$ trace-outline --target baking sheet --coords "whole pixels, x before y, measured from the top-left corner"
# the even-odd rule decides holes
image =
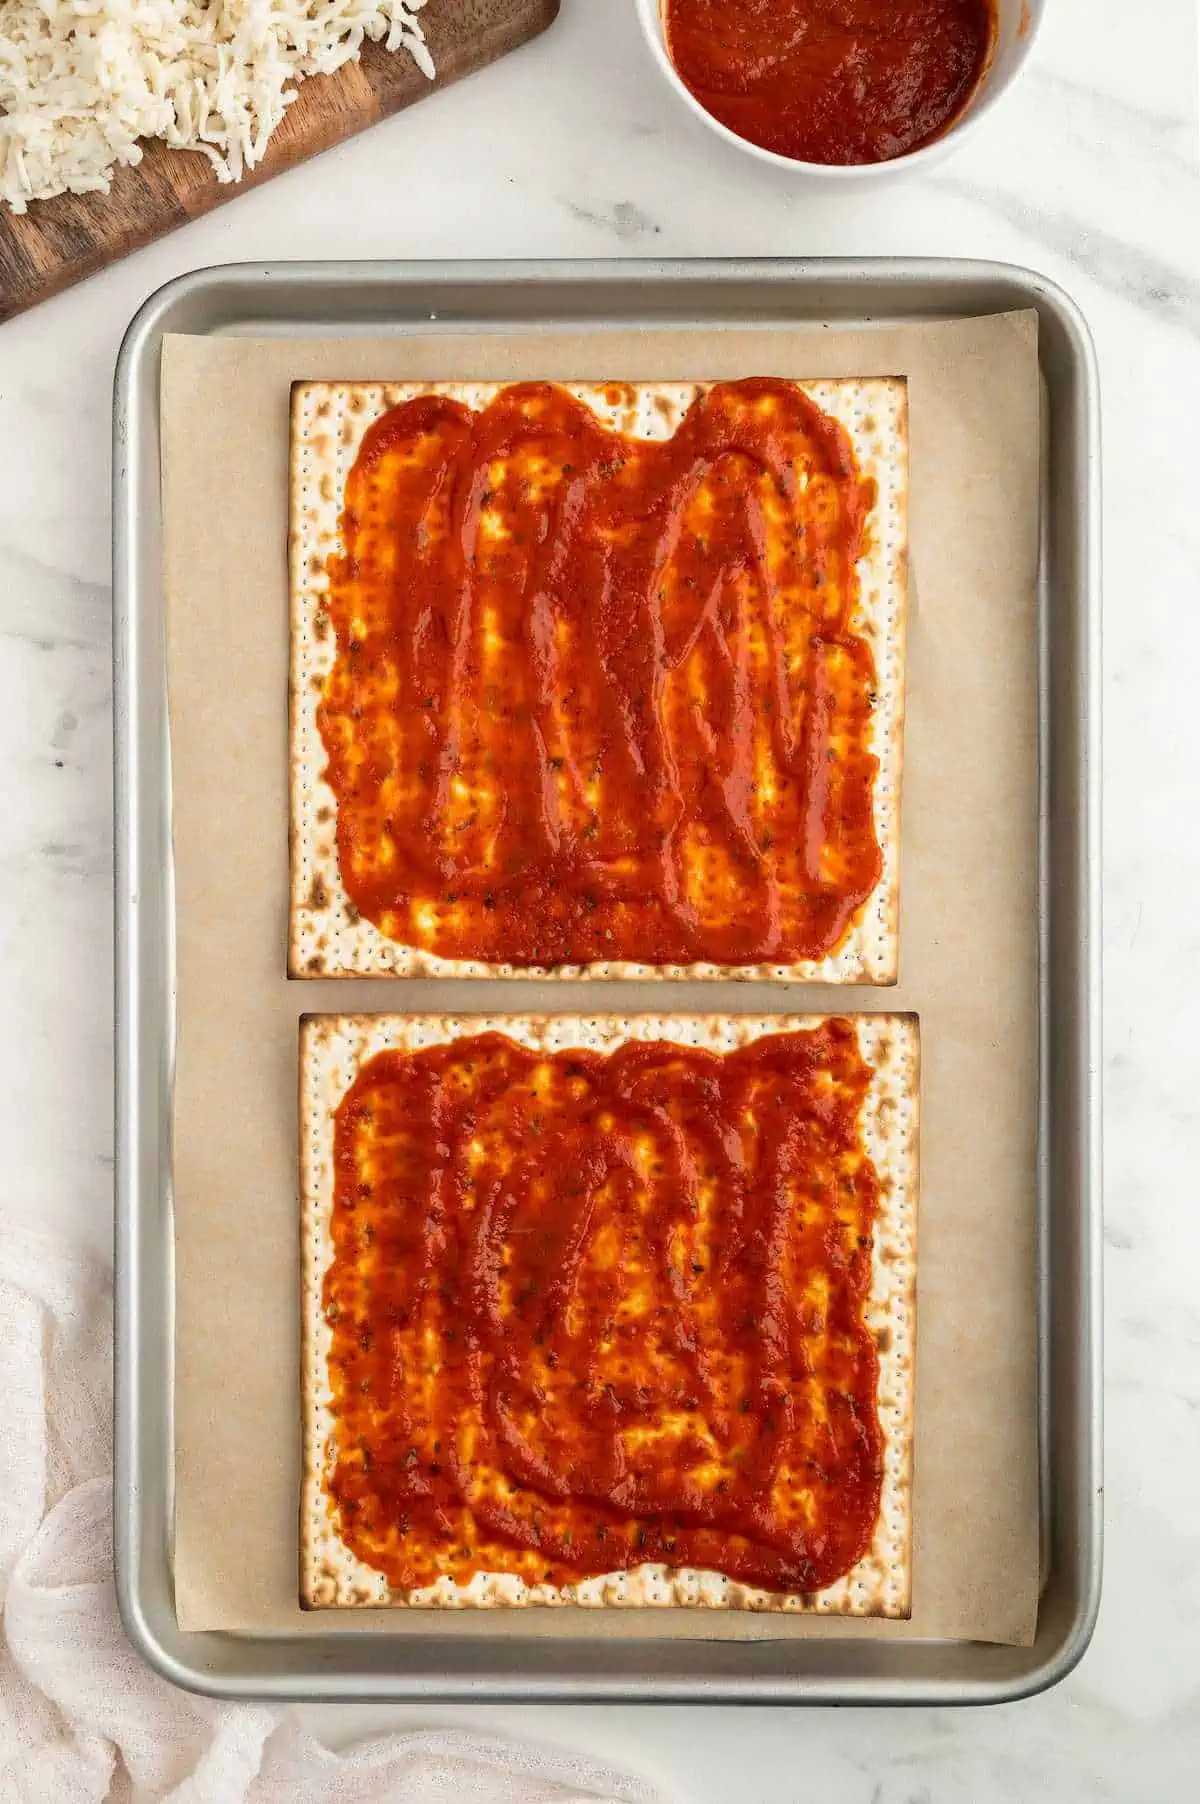
[[[286,898],[286,413],[292,378],[657,377],[908,375],[912,416],[912,584],[902,861],[901,980],[876,1006],[920,1011],[925,1048],[918,1326],[914,1614],[911,1624],[851,1625],[681,1612],[665,1620],[588,1616],[589,1633],[722,1636],[910,1635],[1029,1643],[1038,1594],[1035,1278],[1036,1018],[1036,609],[1039,386],[1033,313],[869,331],[666,332],[301,342],[166,338],[163,351],[162,441],[180,1021],[174,1151],[177,1273],[175,1585],[181,1627],[328,1632],[297,1608],[296,1541],[299,1453],[296,1174],[296,1036],[299,1013],[344,1004],[344,985],[288,984],[283,975]],[[356,984],[358,1008],[571,1008],[563,985]],[[430,1634],[577,1633],[573,1611],[495,1618],[363,1613],[355,1628]],[[677,985],[671,994],[678,1008],[845,1009],[845,994],[815,986]],[[588,1008],[662,1005],[662,989],[589,985]]]

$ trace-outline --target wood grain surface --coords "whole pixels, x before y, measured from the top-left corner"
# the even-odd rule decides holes
[[[151,142],[139,166],[116,170],[110,194],[64,195],[33,204],[22,217],[0,206],[0,320],[7,319],[262,182],[493,61],[543,31],[557,16],[561,0],[432,0],[421,16],[438,79],[431,84],[406,53],[389,54],[379,46],[366,44],[360,60],[329,76],[314,76],[300,84],[298,96],[274,134],[262,163],[238,184],[221,184],[205,156]]]

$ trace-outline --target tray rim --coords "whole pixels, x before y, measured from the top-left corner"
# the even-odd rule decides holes
[[[175,277],[143,302],[124,336],[116,366],[113,426],[113,599],[115,906],[114,1555],[119,1609],[129,1640],[153,1669],[176,1685],[214,1697],[398,1701],[723,1701],[868,1704],[1008,1702],[1045,1691],[1072,1672],[1090,1643],[1099,1609],[1102,1565],[1100,700],[1099,378],[1093,339],[1079,307],[1062,288],[1039,272],[996,261],[882,258],[321,262],[226,264]],[[140,565],[136,407],[159,341],[179,308],[196,298],[242,300],[267,323],[273,315],[252,303],[317,284],[360,299],[419,283],[453,285],[481,300],[504,284],[559,283],[603,296],[605,284],[629,285],[640,300],[650,284],[764,284],[801,298],[801,318],[840,317],[819,302],[879,282],[895,288],[894,317],[923,286],[944,286],[953,305],[914,308],[931,319],[991,310],[968,297],[991,287],[1011,306],[1033,306],[1059,333],[1080,384],[1071,425],[1082,516],[1076,531],[1074,598],[1081,667],[1077,713],[1077,914],[1081,947],[1076,1048],[1079,1311],[1076,1377],[1090,1428],[1076,1469],[1082,1583],[1050,1648],[1004,1651],[1034,1656],[1026,1667],[1000,1676],[897,1675],[884,1679],[856,1676],[834,1652],[824,1675],[635,1673],[597,1670],[477,1676],[446,1671],[405,1678],[382,1669],[321,1675],[320,1644],[312,1640],[312,1673],[263,1670],[247,1678],[202,1665],[197,1646],[213,1635],[182,1630],[144,1597],[139,1579],[147,1455],[137,1396],[142,1336],[138,1294],[142,1285],[147,1199],[139,1182],[142,975],[135,937],[142,879],[137,785],[147,777],[133,681],[142,622],[137,601]],[[1046,681],[1040,705],[1042,889],[1047,885]],[[239,1633],[219,1639],[269,1651],[280,1639]],[[1051,1005],[1043,921],[1041,1020]],[[920,1667],[920,1650],[979,1644],[899,1643]],[[1045,1134],[1039,1136],[1039,1184],[1049,1184]],[[647,1637],[608,1648],[674,1647]],[[1040,1324],[1043,1381],[1046,1375],[1047,1320]],[[1049,1297],[1044,1245],[1039,1306]],[[744,1652],[750,1643],[689,1643]],[[166,1039],[173,1039],[173,994],[167,1000]],[[1043,679],[1049,668],[1048,635],[1042,622]],[[1049,1035],[1043,1034],[1042,1073],[1045,1100]],[[160,1176],[159,1215],[170,1216]],[[844,1651],[858,1644],[829,1641],[819,1646]],[[169,1147],[169,1122],[159,1124]]]

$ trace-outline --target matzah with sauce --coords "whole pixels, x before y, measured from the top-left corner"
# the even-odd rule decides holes
[[[512,975],[599,978],[803,979],[832,982],[890,984],[897,980],[899,955],[900,819],[907,570],[907,390],[902,378],[877,378],[792,384],[847,432],[861,477],[874,485],[851,625],[873,654],[875,677],[869,748],[877,763],[872,802],[882,873],[840,942],[827,956],[791,962],[648,962],[595,956],[582,963],[449,957],[387,932],[353,905],[339,865],[337,798],[326,780],[327,757],[317,715],[339,652],[328,614],[331,558],[339,555],[346,481],[367,433],[388,411],[424,397],[441,397],[478,411],[494,400],[504,385],[473,382],[407,383],[296,383],[292,394],[290,560],[291,666],[290,754],[291,866],[288,970],[293,977],[448,976]],[[669,440],[708,383],[559,384],[604,426],[647,442]],[[421,907],[431,936],[458,906],[449,879]],[[486,774],[475,771],[469,786],[471,811],[499,806]],[[395,807],[404,808],[412,748],[397,764]],[[694,851],[682,860],[685,877],[701,873],[703,858]],[[736,909],[737,877],[725,872],[729,908]]]
[[[911,1015],[875,1014],[844,1018],[595,1016],[591,1017],[308,1016],[302,1022],[300,1092],[301,1154],[303,1474],[301,1514],[301,1602],[310,1609],[389,1605],[458,1608],[572,1604],[591,1607],[683,1606],[906,1618],[911,1609],[916,1249],[918,1178],[919,1041],[917,1020]],[[872,1541],[865,1555],[836,1582],[814,1593],[784,1593],[733,1581],[718,1572],[651,1562],[561,1586],[526,1581],[514,1572],[475,1571],[467,1584],[444,1577],[422,1588],[394,1589],[382,1571],[352,1554],[341,1535],[337,1508],[326,1486],[338,1453],[338,1414],[329,1361],[333,1336],[322,1294],[333,1256],[334,1128],[337,1109],[360,1072],[377,1054],[442,1048],[492,1032],[536,1053],[559,1054],[578,1048],[606,1055],[640,1041],[729,1055],[765,1037],[824,1028],[851,1029],[870,1076],[858,1116],[858,1143],[874,1168],[879,1191],[862,1319],[877,1348],[876,1408],[883,1436],[880,1502]],[[368,1242],[386,1231],[386,1217],[370,1215]],[[368,1266],[363,1266],[353,1290],[362,1299]]]

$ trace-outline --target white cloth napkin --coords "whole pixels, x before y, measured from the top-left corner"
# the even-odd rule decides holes
[[[0,1222],[0,1593],[5,1633],[0,1649],[0,1804],[150,1804],[490,1804],[584,1804],[584,1800],[654,1804],[655,1794],[639,1780],[555,1752],[458,1733],[405,1734],[335,1755],[305,1733],[288,1713],[263,1707],[217,1704],[174,1690],[145,1667],[123,1638],[112,1585],[111,1514],[110,1292],[105,1271],[50,1237]]]

